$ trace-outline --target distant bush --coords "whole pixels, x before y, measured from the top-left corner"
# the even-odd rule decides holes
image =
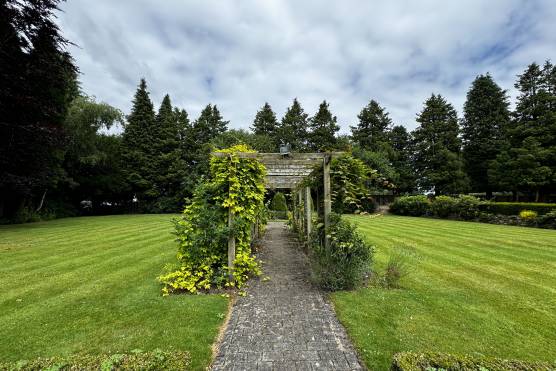
[[[339,215],[331,214],[330,239],[330,245],[327,249],[324,244],[324,229],[321,224],[313,234],[313,240],[309,254],[311,262],[312,274],[313,281],[323,289],[331,291],[347,289],[352,289],[362,285],[367,278],[371,268],[372,258],[372,247],[366,243],[356,230],[355,226],[347,221],[342,219]]]
[[[531,203],[509,202],[485,202],[480,205],[480,210],[491,214],[506,215],[512,215],[517,216],[523,209],[534,211],[539,215],[543,215],[548,213],[556,209],[556,204],[544,203]]]
[[[461,195],[456,199],[457,209],[457,213],[460,219],[467,220],[476,219],[479,215],[481,202],[478,198],[474,196]]]
[[[430,208],[432,215],[442,218],[446,218],[455,215],[457,211],[457,199],[449,196],[438,196],[433,199],[431,203]]]
[[[539,227],[544,228],[549,228],[556,229],[556,210],[555,210],[543,215],[542,215],[537,218],[537,223]]]
[[[189,354],[185,352],[165,352],[158,350],[150,352],[137,351],[130,354],[77,355],[63,358],[59,357],[49,358],[37,358],[33,360],[25,360],[8,363],[4,363],[0,362],[0,370],[36,371],[37,370],[154,370],[170,370],[187,369],[190,363]]]
[[[453,370],[464,371],[470,370],[507,371],[547,371],[555,369],[556,363],[527,361],[498,359],[499,358],[481,357],[477,357],[466,355],[455,355],[439,353],[416,353],[404,352],[394,355],[391,371],[397,371],[442,370],[449,371]]]
[[[270,204],[270,210],[275,211],[280,211],[284,212],[288,210],[285,195],[281,192],[277,192],[274,196]]]
[[[427,214],[430,210],[430,201],[427,196],[421,195],[415,196],[403,196],[395,199],[395,200],[390,206],[390,211],[394,214],[412,216],[422,216]]]
[[[536,219],[538,215],[537,212],[530,210],[522,210],[521,212],[520,210],[519,216],[521,219],[528,220],[532,220]]]

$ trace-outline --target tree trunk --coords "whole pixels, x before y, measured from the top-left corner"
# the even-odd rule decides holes
[[[540,191],[537,189],[535,193],[535,202],[539,202]]]
[[[45,188],[45,191],[44,191],[39,204],[36,210],[34,211],[38,212],[42,209],[44,202],[47,191]]]
[[[489,201],[492,199],[493,195],[492,189],[491,191],[490,189],[486,191],[486,200],[490,200]]]

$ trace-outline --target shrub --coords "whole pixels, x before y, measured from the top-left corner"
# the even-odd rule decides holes
[[[429,212],[430,208],[430,201],[427,196],[421,195],[415,196],[403,196],[395,199],[395,200],[390,206],[390,211],[394,214],[412,216],[421,216],[425,215]]]
[[[442,218],[446,218],[450,216],[455,215],[457,210],[457,199],[449,196],[437,196],[432,200],[430,207],[431,213],[435,216]]]
[[[287,219],[287,213],[288,209],[285,195],[281,192],[277,192],[272,199],[269,206],[270,210],[270,214],[272,218],[281,219]]]
[[[481,200],[476,197],[468,195],[461,195],[456,198],[456,213],[459,218],[465,220],[469,220],[477,218],[479,215],[480,210]]]
[[[554,370],[556,363],[513,360],[509,360],[486,357],[475,357],[467,355],[455,355],[431,352],[423,353],[418,353],[404,352],[394,355],[391,370],[396,371],[441,370],[449,371],[454,370],[463,371],[467,370],[510,371],[533,371]]]
[[[539,215],[543,215],[555,210],[556,210],[556,204],[542,203],[530,203],[508,202],[485,202],[480,205],[480,210],[491,214],[508,215],[513,215],[517,216],[521,211],[525,209],[535,211]]]
[[[270,210],[275,211],[282,211],[284,212],[288,210],[285,195],[281,192],[277,192],[274,196],[271,202],[270,206]]]
[[[522,210],[521,212],[520,210],[519,216],[521,219],[528,220],[532,220],[536,219],[538,215],[537,212],[530,210]]]
[[[543,228],[551,228],[556,229],[556,210],[555,210],[543,215],[539,216],[537,220],[538,225]]]
[[[143,352],[138,350],[129,354],[78,355],[63,358],[59,357],[47,358],[38,358],[31,360],[25,360],[7,363],[0,363],[0,370],[26,371],[47,370],[159,370],[163,369],[170,370],[187,369],[190,363],[189,354],[186,352],[165,352],[158,350],[150,352]]]
[[[339,215],[332,214],[331,219],[330,232],[329,236],[330,240],[330,245],[327,249],[324,244],[324,229],[321,223],[313,234],[313,241],[309,255],[311,260],[312,276],[314,282],[323,289],[332,291],[346,289],[353,289],[363,284],[367,278],[370,271],[372,260],[372,247],[368,245],[356,231],[356,227],[347,221],[343,220]]]

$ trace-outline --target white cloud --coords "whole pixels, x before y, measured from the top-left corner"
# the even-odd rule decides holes
[[[393,121],[414,129],[416,113],[420,111],[424,100],[433,92],[443,94],[460,112],[470,83],[477,74],[490,72],[500,85],[514,95],[513,84],[516,77],[530,62],[556,58],[556,3],[550,0],[475,0],[462,2],[432,1],[258,1],[180,1],[83,0],[63,2],[59,22],[65,36],[79,46],[70,49],[82,73],[81,80],[85,91],[128,112],[139,78],[146,77],[155,104],[159,103],[165,93],[170,93],[174,103],[185,108],[194,119],[208,102],[216,103],[233,127],[248,128],[258,108],[268,100],[280,117],[295,96],[311,115],[323,99],[329,101],[345,133],[355,123],[357,114],[371,98],[377,100],[390,111]]]

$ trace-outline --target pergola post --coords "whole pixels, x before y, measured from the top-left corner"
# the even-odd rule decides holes
[[[311,200],[311,191],[310,187],[305,187],[305,220],[305,229],[307,241],[308,243],[310,242],[311,228],[312,219]]]
[[[233,282],[234,278],[233,274],[235,257],[235,237],[230,231],[228,239],[228,261],[229,273],[228,278],[229,276],[229,282]],[[233,222],[234,216],[233,211],[229,208],[228,219],[228,226],[230,229],[233,228]]]
[[[328,237],[330,225],[331,201],[330,173],[330,167],[331,157],[327,154],[323,159],[323,168],[324,202],[324,216],[325,238],[325,247],[329,249],[329,241]]]

